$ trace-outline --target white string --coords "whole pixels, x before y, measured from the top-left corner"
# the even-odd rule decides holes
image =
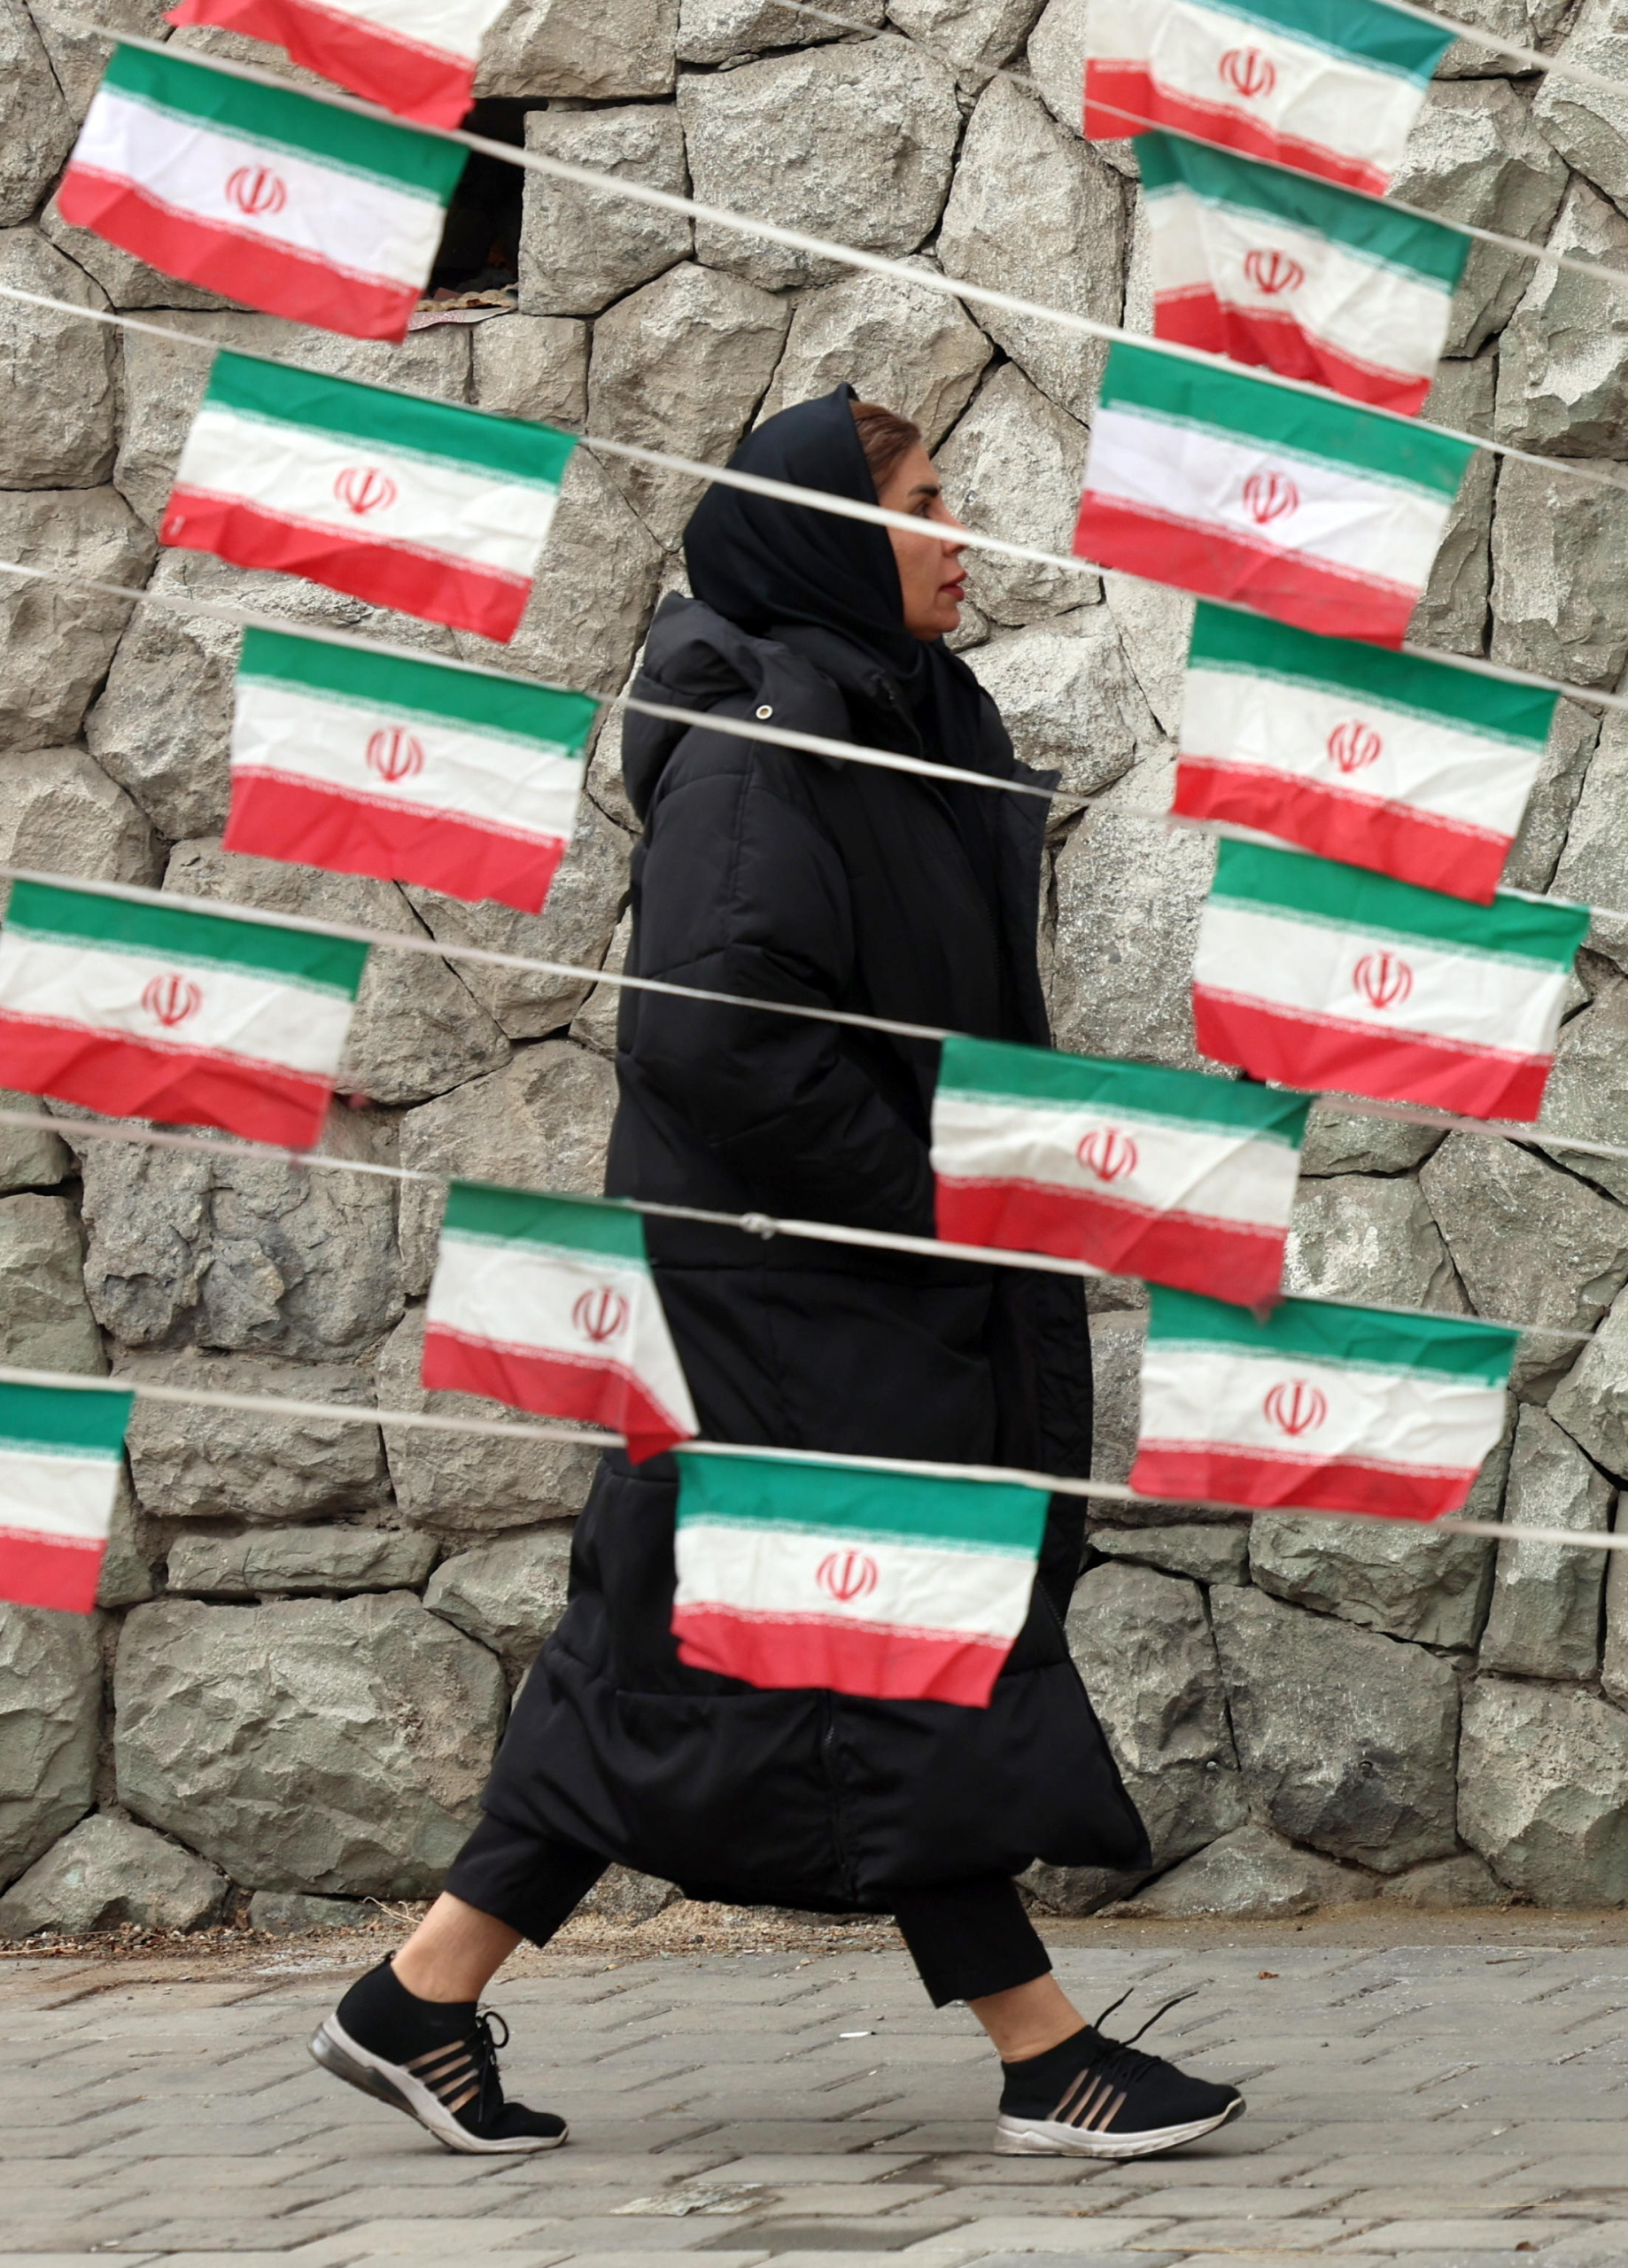
[[[625,1447],[625,1437],[616,1433],[526,1420],[491,1420],[277,1396],[260,1396],[199,1386],[175,1386],[140,1379],[99,1379],[0,1364],[0,1385],[131,1394],[138,1401],[215,1409],[250,1415],[489,1438],[500,1441],[578,1444],[602,1449]],[[1144,1497],[1127,1486],[993,1465],[945,1464],[697,1441],[679,1445],[716,1456],[744,1458],[930,1479],[982,1481],[1128,1505],[1167,1503],[1164,1499]],[[1426,1530],[1485,1536],[1503,1542],[1529,1542],[1608,1550],[1628,1549],[1628,1535],[1545,1527],[1519,1527],[1446,1518],[1415,1525]],[[1285,1508],[1282,1517],[1395,1521],[1391,1514]],[[1192,1508],[1259,1516],[1264,1508],[1192,1498]]]

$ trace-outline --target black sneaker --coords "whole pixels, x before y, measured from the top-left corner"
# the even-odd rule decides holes
[[[1040,2055],[1002,2065],[1004,2077],[994,2150],[1000,2155],[1074,2155],[1115,2161],[1156,2155],[1193,2142],[1244,2112],[1245,2101],[1235,2088],[1190,2078],[1170,2062],[1101,2033],[1095,2024],[1088,2026]]]
[[[496,2054],[509,2038],[501,2016],[479,2011],[477,2004],[425,2001],[406,1991],[387,1959],[353,1984],[309,2041],[312,2055],[330,2074],[415,2118],[449,2150],[471,2154],[531,2153],[558,2148],[569,2135],[563,2118],[504,2101]]]

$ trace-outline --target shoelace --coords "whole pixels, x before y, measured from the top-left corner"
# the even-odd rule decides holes
[[[1197,1993],[1198,1988],[1189,1988],[1161,2005],[1129,2039],[1121,2042],[1100,2031],[1101,2023],[1132,1996],[1133,1987],[1103,2010],[1089,2028],[1107,2052],[1091,2069],[1100,2079],[1128,2088],[1167,2060],[1134,2046],[1169,2010]]]
[[[485,2126],[489,2088],[496,2092],[496,2109],[503,2108],[498,2050],[508,2046],[510,2035],[506,2021],[498,2011],[479,2009],[475,2019],[475,2039],[470,2050],[478,2074],[478,2091],[473,2106],[477,2128]],[[494,2033],[493,2026],[501,2026],[500,2039]]]

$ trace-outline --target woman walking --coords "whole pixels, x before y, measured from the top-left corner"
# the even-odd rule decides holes
[[[537,2151],[565,2140],[564,2120],[504,2101],[480,1992],[522,1938],[546,1944],[612,1860],[675,1882],[698,1899],[894,1915],[934,2005],[966,2001],[1003,2061],[996,2149],[1133,2157],[1193,2140],[1243,2109],[1236,2090],[1199,2081],[1087,2025],[1059,1989],[1012,1879],[1033,1860],[1134,1869],[1148,1848],[1067,1651],[1061,1624],[1081,1555],[1079,1500],[1054,1499],[1029,1615],[986,1709],[756,1689],[680,1666],[671,1631],[676,1484],[670,1459],[604,1457],[574,1541],[570,1607],[522,1691],[472,1835],[430,1914],[399,1953],[353,1986],[312,2043],[328,2070],[413,2115],[456,2150]],[[911,515],[919,535],[712,487],[685,539],[693,599],[668,598],[653,623],[638,694],[695,713],[691,726],[628,718],[624,776],[645,830],[634,860],[632,972],[744,996],[792,999],[1039,1045],[1049,1041],[1034,942],[1046,803],[709,733],[709,713],[864,743],[998,778],[1024,778],[992,703],[942,639],[957,623],[964,583],[957,532],[916,427],[841,389],[768,420],[731,460],[737,468]],[[1053,1275],[774,1239],[647,1218],[655,1278],[706,1439],[827,1451],[1087,1472],[1091,1420],[1089,1339],[1080,1283]],[[927,1141],[936,1047],[837,1025],[632,992],[622,1004],[609,1192],[728,1212],[765,1211],[931,1237],[934,1206]]]

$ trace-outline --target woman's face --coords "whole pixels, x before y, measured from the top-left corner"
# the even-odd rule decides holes
[[[911,634],[923,641],[932,641],[956,628],[965,592],[965,573],[961,563],[962,545],[954,539],[961,527],[944,502],[938,478],[925,447],[918,442],[901,458],[878,492],[878,502],[886,509],[920,519],[924,524],[921,534],[888,528],[902,593],[904,626]]]

